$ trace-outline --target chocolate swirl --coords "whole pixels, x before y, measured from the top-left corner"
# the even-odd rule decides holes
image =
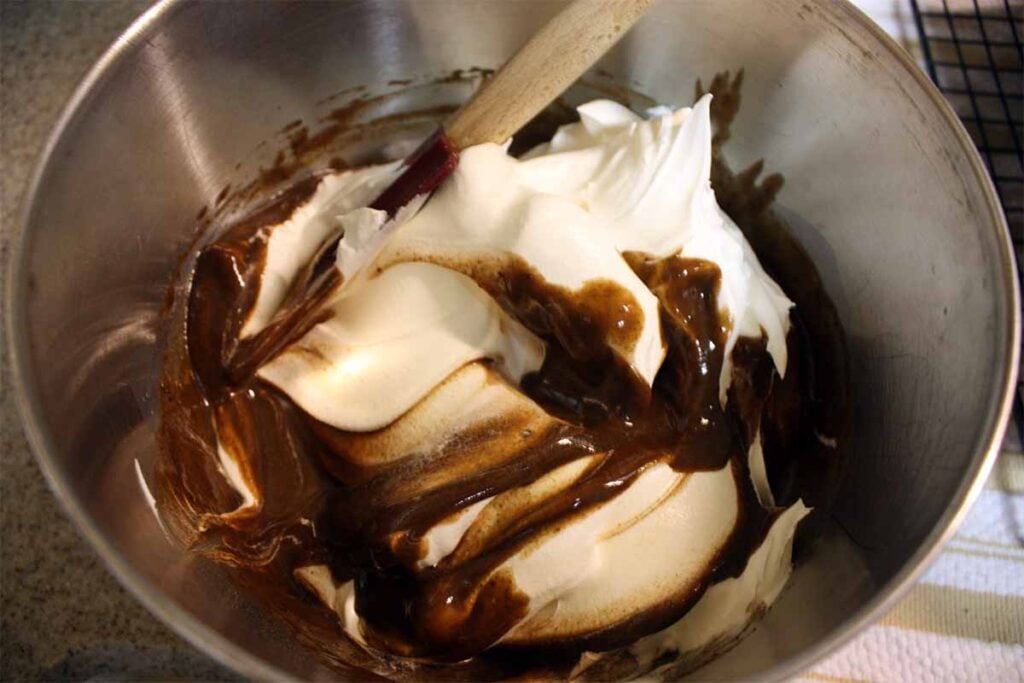
[[[299,183],[225,230],[198,253],[173,306],[162,386],[162,455],[158,467],[158,506],[170,527],[187,545],[229,568],[243,586],[290,625],[298,638],[342,672],[397,678],[489,679],[524,674],[568,676],[582,652],[613,652],[682,618],[711,585],[740,574],[782,509],[761,505],[748,468],[748,453],[760,433],[777,504],[826,498],[839,456],[813,435],[844,436],[845,374],[841,328],[810,264],[767,211],[773,189],[753,185],[755,174],[735,178],[715,159],[717,183],[733,183],[722,205],[742,208],[740,223],[746,232],[771,231],[784,260],[758,252],[783,283],[813,276],[813,286],[789,293],[797,303],[787,344],[790,365],[784,379],[777,372],[762,338],[741,338],[731,352],[732,379],[724,406],[718,394],[730,321],[717,305],[722,274],[713,262],[676,255],[657,259],[641,253],[625,254],[628,265],[658,299],[667,357],[650,388],[608,347],[607,329],[618,330],[617,347],[628,347],[640,322],[633,295],[612,281],[592,281],[576,292],[549,283],[521,259],[483,259],[441,263],[472,277],[504,310],[546,343],[544,364],[513,387],[486,361],[474,361],[453,374],[395,423],[374,432],[346,432],[312,418],[281,391],[257,377],[238,387],[227,380],[226,363],[236,345],[265,264],[268,231],[311,197],[321,177]],[[703,564],[699,580],[665,594],[649,607],[595,628],[549,637],[515,635],[531,603],[504,564],[617,499],[661,464],[682,475],[723,471],[734,482],[739,510],[724,539]],[[299,569],[326,566],[334,585],[352,583],[363,643],[356,643]],[[478,515],[450,552],[428,563],[430,532],[471,512]],[[748,197],[770,195],[760,206]],[[224,450],[243,457],[225,461]]]

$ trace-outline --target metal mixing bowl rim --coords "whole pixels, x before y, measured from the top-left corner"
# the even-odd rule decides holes
[[[161,0],[136,19],[101,56],[77,87],[58,120],[33,171],[21,211],[20,230],[11,251],[6,286],[6,330],[15,396],[28,442],[50,487],[66,512],[115,577],[142,604],[193,646],[234,671],[258,679],[291,679],[289,675],[205,625],[143,578],[102,534],[62,478],[50,453],[56,451],[45,429],[37,389],[32,385],[28,366],[26,316],[27,269],[25,263],[28,226],[36,208],[37,194],[54,151],[66,128],[111,68],[149,34],[162,18],[185,5],[184,0]],[[989,407],[988,428],[978,444],[966,478],[940,520],[911,558],[868,602],[848,617],[845,623],[815,645],[760,674],[766,680],[780,680],[806,670],[872,624],[899,601],[954,534],[983,487],[998,454],[1011,411],[1018,366],[1021,326],[1016,268],[1007,226],[994,186],[964,126],[939,91],[900,46],[849,0],[816,0],[831,6],[868,31],[928,94],[965,153],[984,189],[990,224],[998,233],[1001,273],[1005,291],[1009,293],[1007,348],[1002,356],[1005,382]]]

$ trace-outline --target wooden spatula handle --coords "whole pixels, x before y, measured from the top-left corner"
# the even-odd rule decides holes
[[[473,98],[444,123],[445,133],[457,150],[486,142],[502,143],[547,106],[591,66],[634,24],[654,0],[574,0],[535,34]]]

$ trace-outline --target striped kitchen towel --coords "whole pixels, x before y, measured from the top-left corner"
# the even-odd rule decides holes
[[[994,467],[986,486],[957,534],[906,597],[885,618],[798,679],[802,681],[1024,681],[1024,452],[1004,452]]]

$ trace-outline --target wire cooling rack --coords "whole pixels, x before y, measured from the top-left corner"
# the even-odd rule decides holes
[[[996,184],[1017,250],[1018,262],[1024,253],[1024,152],[1024,93],[1022,89],[1022,33],[1024,29],[1024,2],[951,2],[947,0],[913,0],[912,5],[921,40],[921,47],[930,76],[950,101],[976,144]]]
[[[996,186],[1005,214],[1016,253],[1019,274],[1024,257],[1024,79],[1022,38],[1024,34],[1024,2],[1004,0],[910,0],[913,14],[920,38],[920,46],[929,75],[950,102],[976,144]],[[1014,415],[1016,428],[1008,434],[1006,446],[1019,451],[1024,437],[1024,380],[1018,383]]]

